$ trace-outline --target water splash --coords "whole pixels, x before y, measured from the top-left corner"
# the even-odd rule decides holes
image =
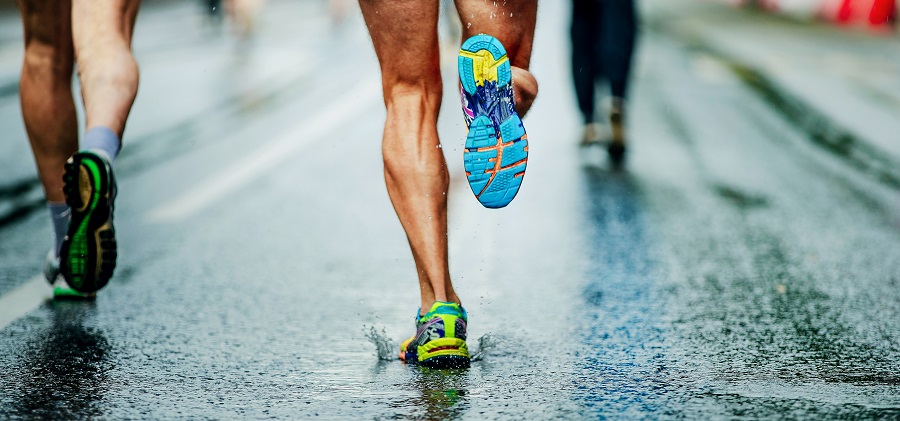
[[[477,338],[477,347],[472,350],[471,357],[471,361],[479,361],[483,359],[486,355],[496,349],[500,342],[489,333]]]
[[[384,361],[394,361],[398,359],[397,351],[399,347],[386,333],[383,327],[380,331],[374,326],[370,326],[365,334],[366,338],[375,346],[378,359]],[[477,338],[477,344],[474,348],[470,347],[471,353],[471,361],[481,361],[486,355],[491,354],[498,348],[500,341],[489,333]]]
[[[378,358],[384,361],[392,361],[398,359],[397,353],[398,347],[391,338],[387,336],[383,328],[380,331],[373,326],[371,326],[365,335],[367,339],[375,345]]]

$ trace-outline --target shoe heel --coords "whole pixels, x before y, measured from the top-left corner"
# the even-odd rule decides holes
[[[418,347],[417,352],[419,364],[431,368],[461,368],[468,367],[470,358],[466,342],[462,339],[456,338],[443,338],[430,341],[424,345]]]
[[[74,158],[70,158],[64,165],[63,184],[63,191],[66,204],[72,209],[81,209],[84,207],[85,203],[81,196],[80,187],[80,180],[81,176],[80,171],[80,164],[75,162]]]
[[[441,338],[429,341],[424,345],[418,347],[417,353],[419,357],[419,362],[421,363],[436,357],[442,357],[453,356],[469,359],[469,348],[464,340],[457,338]]]

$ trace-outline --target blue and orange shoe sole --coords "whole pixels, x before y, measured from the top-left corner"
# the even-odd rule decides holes
[[[470,187],[481,204],[488,208],[501,208],[507,206],[517,194],[522,183],[527,163],[528,153],[527,135],[515,108],[511,67],[506,51],[500,41],[490,35],[480,34],[470,38],[463,43],[458,58],[458,66],[464,115],[469,128],[464,151],[464,165]]]

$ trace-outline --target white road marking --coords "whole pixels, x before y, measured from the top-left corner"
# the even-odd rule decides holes
[[[39,275],[34,277],[16,289],[0,296],[0,331],[16,320],[35,309],[51,298],[51,289],[49,283],[45,280],[43,275]]]
[[[366,108],[372,107],[374,100],[380,97],[381,89],[380,78],[369,78],[350,89],[346,95],[332,102],[320,112],[309,116],[305,119],[296,123],[294,128],[266,145],[255,153],[232,165],[176,198],[148,211],[146,218],[152,222],[169,222],[181,220],[211,205],[251,182],[255,178],[274,168],[280,163],[288,159],[302,149],[319,141],[330,132],[335,130],[342,124],[348,124],[351,117],[365,112]]]
[[[342,124],[346,124],[352,116],[362,113],[380,97],[381,89],[380,79],[376,78],[365,79],[346,94],[321,111],[294,125],[294,128],[266,145],[254,154],[216,175],[209,177],[206,181],[175,199],[148,212],[147,219],[160,222],[179,220],[199,211],[228,195],[292,156],[302,149],[314,143]],[[0,296],[0,331],[16,320],[37,308],[52,297],[52,289],[41,274],[32,278],[16,289]]]

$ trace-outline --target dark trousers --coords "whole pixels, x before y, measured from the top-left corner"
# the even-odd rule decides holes
[[[626,98],[630,71],[637,30],[637,19],[634,0],[573,0],[573,14],[571,30],[572,48],[572,66],[575,88],[580,109],[587,123],[593,122],[596,108],[595,89],[598,81],[605,80],[609,82],[611,95],[618,98]]]

